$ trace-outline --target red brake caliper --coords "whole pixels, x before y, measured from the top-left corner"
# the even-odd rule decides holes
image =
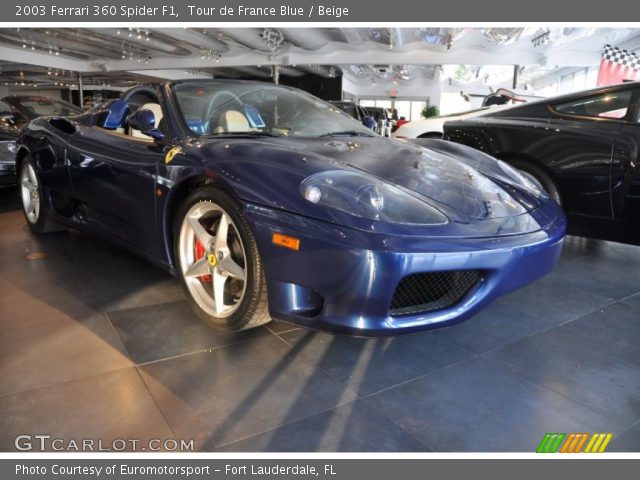
[[[197,238],[195,241],[195,257],[196,261],[201,259],[206,256],[205,255],[205,249],[201,243]],[[212,276],[210,275],[204,275],[200,277],[204,282],[208,283],[212,283]]]

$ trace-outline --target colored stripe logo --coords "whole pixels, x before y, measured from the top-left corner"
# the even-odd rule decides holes
[[[613,433],[586,433],[546,433],[535,452],[539,453],[603,453],[613,437]]]

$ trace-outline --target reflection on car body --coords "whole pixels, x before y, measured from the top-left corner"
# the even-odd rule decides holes
[[[504,163],[467,147],[436,140],[425,149],[380,137],[330,104],[296,89],[257,82],[214,80],[169,83],[160,88],[136,87],[120,98],[74,118],[40,118],[29,123],[21,132],[18,154],[24,212],[31,231],[38,233],[68,225],[112,239],[180,277],[194,312],[205,322],[220,329],[240,330],[260,325],[274,318],[311,328],[360,335],[390,335],[446,326],[470,317],[499,296],[535,280],[553,269],[561,250],[566,223],[560,207],[535,184]]]

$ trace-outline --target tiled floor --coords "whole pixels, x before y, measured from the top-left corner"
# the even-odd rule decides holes
[[[615,436],[609,450],[640,451],[640,247],[569,237],[558,269],[539,282],[501,299],[469,322],[444,330],[395,338],[367,340],[315,333],[277,322],[243,334],[219,333],[201,324],[188,309],[178,282],[153,266],[105,242],[75,232],[35,238],[28,233],[12,192],[0,192],[0,451],[13,451],[15,435],[44,433],[67,439],[162,438],[193,439],[197,450],[252,451],[533,451],[545,432],[613,432]]]

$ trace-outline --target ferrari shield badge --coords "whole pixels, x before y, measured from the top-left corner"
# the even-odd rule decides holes
[[[207,256],[207,260],[209,264],[213,267],[215,267],[217,264],[218,263],[216,254],[214,253],[208,253]]]
[[[172,147],[167,153],[165,157],[165,163],[168,164],[173,160],[176,155],[182,152],[182,151],[181,147]]]

